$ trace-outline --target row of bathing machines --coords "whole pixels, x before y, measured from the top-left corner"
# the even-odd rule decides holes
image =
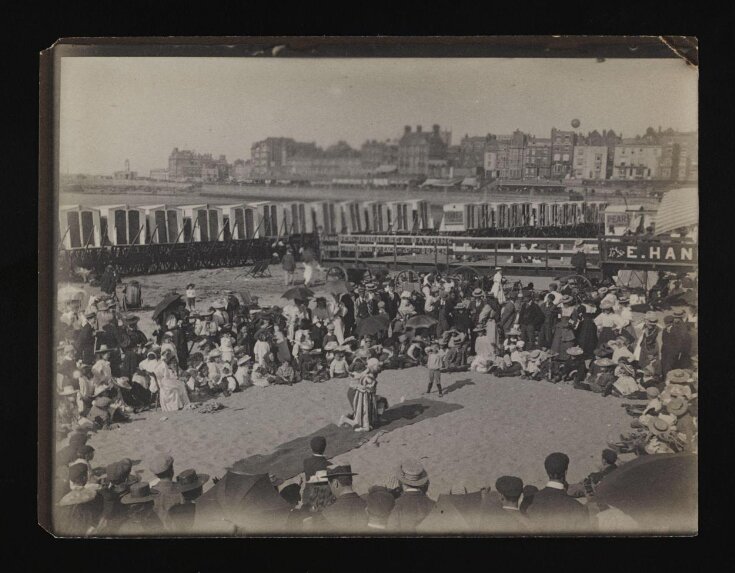
[[[586,223],[602,224],[607,203],[578,201],[570,202],[452,203],[432,208],[432,203],[425,200],[371,201],[262,202],[221,205],[204,204],[184,205],[108,205],[102,206],[62,205],[59,210],[59,243],[62,248],[96,247],[106,245],[135,245],[238,240],[320,232],[326,235],[368,233],[423,233],[428,232],[459,233],[485,229],[503,229],[521,227],[569,226]],[[441,210],[440,224],[436,225],[432,212]]]

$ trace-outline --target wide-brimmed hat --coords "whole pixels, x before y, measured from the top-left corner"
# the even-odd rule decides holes
[[[600,358],[594,361],[594,364],[600,367],[608,367],[615,366],[616,364],[612,359],[605,357],[604,358]]]
[[[208,359],[217,358],[222,356],[222,353],[219,349],[215,348],[208,353],[207,358]]]
[[[99,348],[94,351],[94,354],[100,354],[108,352],[111,352],[112,349],[107,346],[106,344],[102,344]]]
[[[677,416],[681,416],[687,412],[689,408],[689,404],[687,400],[680,396],[678,396],[671,399],[666,406],[667,410],[672,414]]]
[[[658,322],[658,317],[655,312],[651,311],[647,311],[645,315],[645,321],[650,324],[654,324]]]
[[[650,431],[655,435],[660,436],[666,433],[669,429],[669,425],[666,421],[661,418],[656,416],[653,416],[649,418],[647,425]]]
[[[682,309],[677,309],[672,313],[675,318],[684,318],[686,314],[684,310]]]
[[[124,317],[124,321],[128,323],[134,323],[139,321],[141,319],[136,315],[128,315]]]
[[[158,490],[151,488],[149,482],[139,482],[131,485],[128,492],[120,498],[120,503],[125,504],[143,503],[155,500],[159,494]]]
[[[114,385],[120,388],[126,389],[128,390],[132,389],[128,377],[113,377],[111,380]]]
[[[57,391],[58,395],[63,396],[71,396],[77,393],[77,391],[73,386],[69,385],[65,385],[60,391]]]
[[[610,290],[606,287],[600,287],[597,292],[601,295],[604,295],[608,293],[609,291]]]
[[[326,475],[327,479],[335,477],[344,476],[353,476],[359,474],[352,472],[351,464],[346,464],[344,465],[335,466],[326,470]]]
[[[251,356],[250,356],[246,354],[237,359],[237,365],[241,366],[246,364],[250,359],[251,361]]]
[[[483,294],[483,290],[479,288],[475,288],[472,293],[472,296],[475,297],[481,297]]]
[[[208,481],[210,476],[207,474],[199,474],[193,469],[188,469],[181,472],[176,478],[176,485],[181,493],[202,487],[204,483]]]
[[[328,322],[326,325],[327,330],[334,330],[335,328],[335,326],[333,322]]]
[[[411,292],[406,290],[405,290],[401,292],[400,298],[410,298],[411,296]]]
[[[299,346],[304,350],[312,350],[314,347],[314,343],[311,339],[307,339],[299,343]]]
[[[564,304],[569,304],[573,302],[573,297],[569,295],[564,295],[561,300],[561,303]]]
[[[655,386],[648,386],[650,387],[646,388],[646,393],[648,397],[652,399],[657,397],[661,394],[660,393],[659,389]]]
[[[365,289],[368,291],[373,292],[377,290],[378,288],[376,284],[372,282],[370,282],[365,285]]]
[[[508,336],[521,336],[522,333],[521,332],[519,328],[513,327],[509,330]]]
[[[584,350],[580,347],[576,346],[570,348],[566,351],[568,355],[573,356],[578,356],[584,354]]]
[[[667,372],[667,382],[674,384],[685,384],[689,383],[690,379],[690,375],[684,370],[680,369],[675,369]]]
[[[422,464],[418,460],[410,459],[402,462],[399,468],[398,477],[399,482],[406,485],[414,487],[419,487],[425,485],[428,481],[428,475]]]
[[[532,359],[537,359],[541,354],[541,350],[539,349],[535,349],[531,351],[529,357]]]

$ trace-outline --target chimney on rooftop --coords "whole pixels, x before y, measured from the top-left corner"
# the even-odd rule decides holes
[[[422,127],[421,125],[417,125],[417,129],[416,127],[417,133],[421,133],[422,131]]]
[[[411,126],[407,125],[404,128],[404,133],[409,134],[407,133],[411,133]]]

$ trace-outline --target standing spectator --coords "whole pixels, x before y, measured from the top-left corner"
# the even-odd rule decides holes
[[[571,264],[574,269],[576,274],[581,275],[586,275],[587,258],[582,245],[582,241],[578,241],[575,245],[576,249],[574,254],[571,259]]]
[[[295,259],[291,247],[288,247],[284,256],[281,262],[282,267],[285,273],[285,286],[294,285],[294,275],[296,267]]]
[[[179,488],[173,481],[174,471],[173,465],[174,459],[169,455],[160,454],[153,459],[149,465],[149,469],[156,475],[157,481],[155,484],[155,488],[158,493],[154,503],[154,509],[164,526],[169,530],[171,526],[171,521],[169,517],[169,509],[175,505],[183,502]]]
[[[520,326],[522,339],[525,342],[526,350],[530,351],[536,348],[537,331],[541,329],[545,320],[545,316],[541,309],[530,294],[525,296],[521,309],[518,315],[518,322]]]
[[[366,510],[368,518],[367,527],[372,530],[383,531],[387,529],[389,517],[395,505],[395,499],[385,486],[372,486],[366,497]]]

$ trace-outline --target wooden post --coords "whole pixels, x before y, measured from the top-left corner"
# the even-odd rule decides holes
[[[498,244],[497,239],[494,243],[494,258],[495,262],[494,266],[497,267],[498,265]]]
[[[394,262],[394,270],[397,270],[397,236],[394,236],[393,238],[394,254],[394,258],[393,256]]]

